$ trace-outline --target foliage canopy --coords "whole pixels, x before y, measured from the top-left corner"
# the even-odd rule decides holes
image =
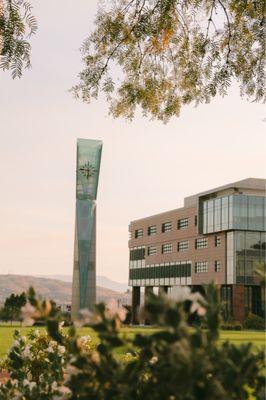
[[[144,114],[160,120],[167,121],[173,116],[178,116],[182,105],[192,103],[208,102],[218,94],[225,96],[234,78],[239,82],[241,95],[256,101],[262,100],[264,95],[264,22],[265,4],[264,0],[248,0],[244,1],[234,0],[113,0],[102,2],[96,18],[95,29],[82,46],[84,68],[80,75],[80,82],[74,89],[75,95],[87,103],[101,91],[105,93],[110,104],[110,111],[115,117],[122,116],[132,120],[137,106],[140,106]]]
[[[225,95],[234,79],[239,83],[241,95],[255,101],[264,100],[264,63],[265,43],[264,26],[265,0],[102,0],[96,18],[94,30],[84,42],[82,48],[84,68],[79,75],[79,82],[73,89],[75,96],[87,102],[96,97],[103,91],[110,105],[110,112],[114,117],[122,116],[128,119],[133,119],[137,107],[141,108],[144,115],[167,122],[172,116],[178,116],[183,105],[192,103],[209,102],[218,94]],[[13,77],[20,77],[24,66],[30,67],[30,45],[28,38],[37,31],[36,19],[32,16],[30,3],[24,0],[0,0],[0,69],[11,69]]]
[[[27,298],[26,297],[26,293],[23,292],[19,295],[13,293],[8,297],[6,299],[3,307],[0,311],[0,319],[1,319],[5,321],[11,321],[17,320],[17,321],[21,320],[21,307],[23,307],[26,303]]]

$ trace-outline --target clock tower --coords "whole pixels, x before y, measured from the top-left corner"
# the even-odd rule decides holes
[[[76,318],[80,310],[86,308],[91,310],[96,301],[96,201],[102,149],[102,142],[97,140],[77,139],[77,157],[76,180],[76,207],[75,230],[74,261],[73,272],[72,295],[72,318]]]

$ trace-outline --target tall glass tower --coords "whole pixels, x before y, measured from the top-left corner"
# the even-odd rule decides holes
[[[77,139],[77,157],[76,180],[76,207],[75,230],[74,261],[72,291],[72,318],[77,317],[79,310],[86,308],[91,309],[96,301],[96,204],[97,192],[101,158],[102,142],[97,140]]]

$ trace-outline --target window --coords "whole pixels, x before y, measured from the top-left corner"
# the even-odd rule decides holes
[[[188,218],[181,218],[183,219],[179,219],[177,223],[177,229],[183,229],[188,227]]]
[[[150,256],[155,255],[157,252],[157,247],[155,246],[149,246],[147,249],[147,255]]]
[[[157,233],[157,229],[156,225],[152,226],[149,226],[148,228],[148,232],[147,230],[148,236],[156,235],[155,234]]]
[[[141,260],[145,259],[145,249],[144,247],[141,247],[137,248],[131,248],[130,251],[130,260],[133,261],[137,260]]]
[[[197,214],[194,218],[194,225],[197,226],[198,219]]]
[[[203,248],[207,248],[208,243],[208,239],[206,238],[198,238],[200,239],[196,239],[195,242],[195,248],[198,249]]]
[[[172,223],[170,222],[166,222],[162,224],[162,232],[166,232],[171,231],[172,227]]]
[[[172,244],[163,244],[162,247],[162,252],[163,254],[167,253],[171,253],[172,251]]]
[[[179,252],[183,251],[188,250],[189,246],[189,241],[185,240],[187,241],[182,241],[178,242],[177,249],[177,251],[181,251]]]
[[[221,237],[219,236],[215,236],[215,247],[219,247],[221,244]]]
[[[149,280],[152,279],[176,278],[185,277],[191,277],[191,261],[184,261],[182,262],[176,262],[168,263],[154,264],[148,265],[143,268],[136,268],[129,271],[129,280],[140,279],[145,279],[145,285],[150,284]]]
[[[218,260],[216,260],[215,263],[215,272],[220,272],[221,270],[221,262]]]
[[[139,238],[143,237],[143,229],[136,229],[135,232],[135,238]]]
[[[205,260],[204,262],[195,262],[195,273],[200,273],[209,271],[208,270],[208,264]]]

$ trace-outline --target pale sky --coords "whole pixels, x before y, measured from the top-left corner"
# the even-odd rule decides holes
[[[223,99],[217,99],[210,104],[183,108],[180,118],[173,119],[166,125],[143,118],[139,115],[132,123],[108,116],[108,107],[104,100],[99,100],[87,105],[73,99],[68,89],[77,82],[76,76],[81,68],[81,56],[78,50],[83,40],[92,28],[98,0],[56,0],[34,1],[34,14],[38,19],[39,29],[32,42],[32,69],[26,72],[21,80],[12,80],[8,72],[0,72],[0,164],[0,273],[33,274],[72,274],[74,227],[75,195],[75,172],[76,138],[102,139],[104,144],[98,195],[97,273],[121,282],[128,281],[128,224],[132,220],[182,206],[184,197],[214,187],[249,177],[266,178],[266,164],[265,114],[263,105],[241,100],[237,86]]]

